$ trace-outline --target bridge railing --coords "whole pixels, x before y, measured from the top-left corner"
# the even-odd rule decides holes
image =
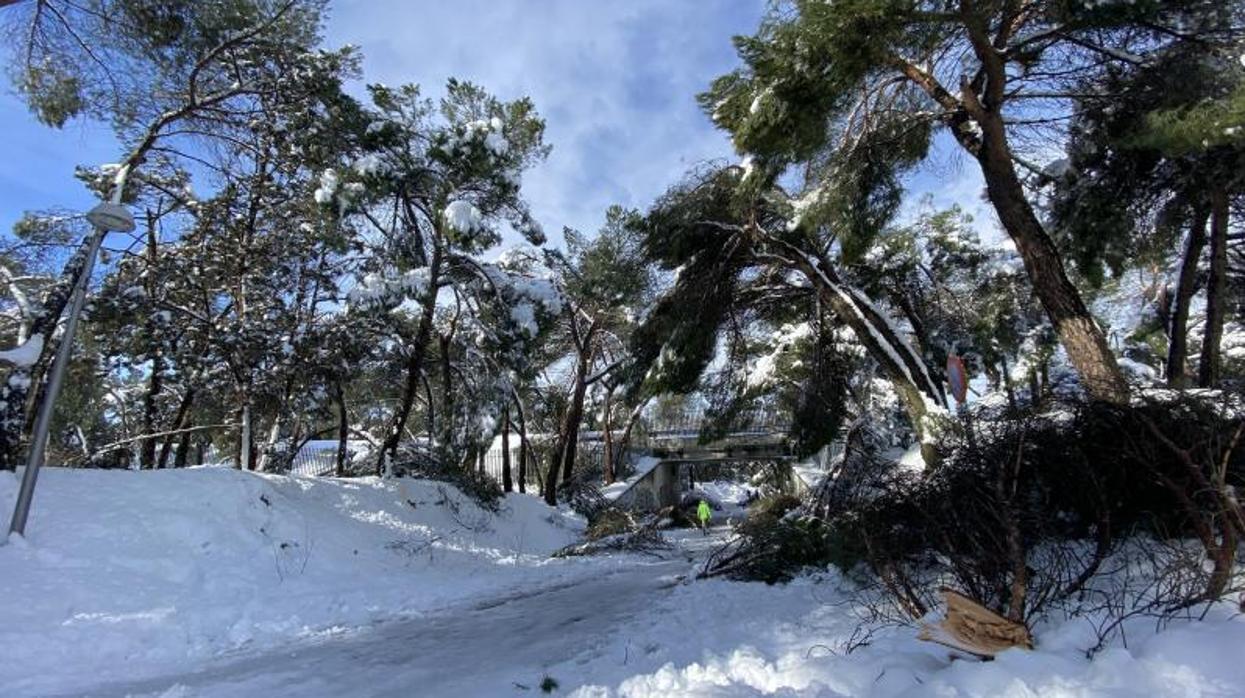
[[[632,445],[640,447],[665,440],[697,438],[709,419],[703,408],[687,408],[674,413],[667,412],[651,418],[642,419],[638,430],[632,439]],[[791,425],[790,415],[786,411],[767,407],[742,412],[733,419],[726,429],[727,436],[752,435],[776,435],[788,433]]]

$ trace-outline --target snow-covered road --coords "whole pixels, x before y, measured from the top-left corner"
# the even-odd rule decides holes
[[[659,559],[637,558],[632,565],[603,572],[595,578],[495,596],[449,607],[417,618],[389,622],[265,653],[214,662],[195,672],[130,683],[99,686],[89,691],[90,696],[301,696],[482,696],[511,695],[529,689],[537,694],[546,668],[578,657],[588,663],[620,625],[669,593],[713,544],[720,542],[726,530],[719,530],[711,537],[685,536],[675,551]],[[561,675],[560,680],[576,686],[583,678]]]

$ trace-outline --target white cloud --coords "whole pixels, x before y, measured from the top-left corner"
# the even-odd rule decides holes
[[[526,176],[523,186],[541,223],[556,241],[564,224],[592,233],[602,221],[604,208],[613,203],[643,208],[696,162],[731,154],[729,142],[701,113],[693,98],[716,76],[736,65],[731,35],[754,31],[765,6],[763,1],[711,0],[674,3],[657,0],[630,0],[626,2],[461,0],[454,2],[411,3],[394,0],[357,0],[335,3],[328,27],[329,44],[356,43],[365,55],[365,80],[393,85],[415,81],[434,97],[447,77],[470,79],[503,98],[530,96],[548,123],[546,138],[555,147],[548,160]]]

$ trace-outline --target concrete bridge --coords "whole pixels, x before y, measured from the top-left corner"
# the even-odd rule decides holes
[[[607,493],[619,506],[640,510],[655,510],[679,504],[683,494],[692,488],[695,476],[727,469],[770,469],[773,483],[784,491],[797,492],[802,484],[792,469],[795,459],[789,441],[790,422],[782,412],[754,412],[741,415],[727,433],[709,442],[702,442],[700,438],[704,414],[684,414],[664,423],[659,421],[636,438],[629,450],[629,459],[638,470],[626,482],[614,485]]]

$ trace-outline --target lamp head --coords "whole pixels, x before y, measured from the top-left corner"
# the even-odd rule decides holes
[[[102,202],[89,211],[86,215],[87,220],[94,226],[105,231],[126,232],[132,232],[136,226],[133,216],[126,206],[109,202]]]

